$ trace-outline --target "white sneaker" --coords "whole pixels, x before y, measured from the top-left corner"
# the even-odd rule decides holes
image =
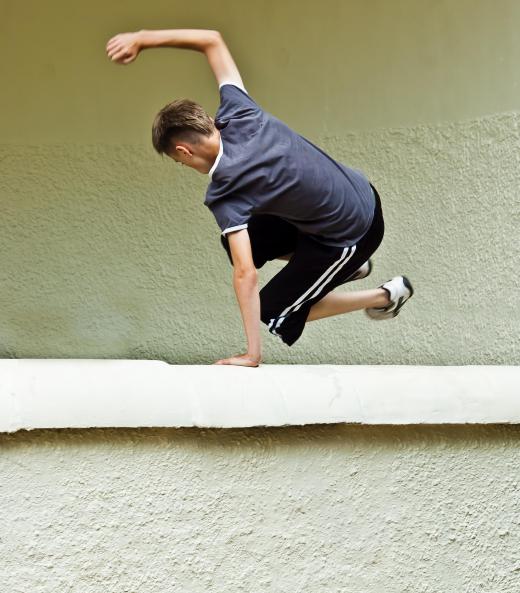
[[[406,276],[396,276],[379,287],[384,289],[389,293],[390,303],[384,307],[380,308],[369,308],[365,309],[366,314],[372,319],[379,320],[389,319],[397,316],[404,303],[413,295],[414,291],[412,285]]]
[[[365,278],[372,272],[373,265],[372,264],[372,260],[369,258],[348,280],[349,282]]]

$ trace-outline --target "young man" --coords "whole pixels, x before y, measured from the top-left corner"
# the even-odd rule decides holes
[[[106,46],[108,56],[115,63],[130,64],[142,49],[167,46],[194,50],[204,53],[219,85],[221,102],[214,120],[199,105],[190,100],[177,100],[165,106],[157,115],[153,124],[152,141],[157,152],[210,177],[204,204],[212,211],[221,230],[221,241],[233,266],[233,282],[247,338],[247,352],[214,363],[256,367],[261,361],[260,321],[266,324],[270,332],[290,346],[300,337],[306,322],[363,309],[371,319],[393,319],[414,292],[406,276],[396,276],[376,289],[353,292],[332,292],[338,285],[368,276],[372,268],[370,257],[380,244],[385,231],[379,194],[361,171],[344,166],[261,108],[248,94],[236,65],[221,35],[213,30],[175,29],[124,33],[111,37]],[[272,259],[284,259],[289,261],[259,292],[256,270]]]

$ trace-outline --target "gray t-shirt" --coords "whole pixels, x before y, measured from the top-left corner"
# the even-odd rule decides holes
[[[375,198],[368,180],[361,171],[347,167],[331,158],[325,152],[291,129],[284,123],[262,109],[244,90],[233,84],[225,84],[220,87],[221,102],[215,117],[215,125],[219,129],[221,138],[220,151],[209,173],[211,181],[208,187],[204,203],[214,215],[223,234],[246,227],[251,216],[255,214],[270,214],[278,216],[296,226],[301,232],[311,235],[324,244],[340,247],[352,246],[366,233],[372,221],[375,204]]]

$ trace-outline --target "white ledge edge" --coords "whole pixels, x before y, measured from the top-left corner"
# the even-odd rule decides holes
[[[239,427],[297,425],[321,423],[354,423],[369,424],[520,423],[520,366],[500,366],[286,365],[264,364],[256,368],[216,365],[170,365],[161,361],[146,360],[82,359],[0,359],[0,432],[14,432],[20,429],[114,427]]]

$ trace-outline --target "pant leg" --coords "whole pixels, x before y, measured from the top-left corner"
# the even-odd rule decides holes
[[[373,219],[369,229],[356,245],[344,248],[327,246],[304,234],[299,235],[296,249],[292,258],[260,291],[261,311],[261,321],[267,325],[270,332],[291,347],[300,337],[304,329],[307,317],[311,307],[336,287],[349,281],[352,276],[368,259],[376,250],[382,241],[384,233],[384,223],[379,195],[375,192],[376,202]]]
[[[355,247],[333,247],[322,244],[304,234],[300,234],[296,249],[291,259],[260,291],[261,321],[267,325],[270,333],[282,339],[283,342],[290,346],[299,338],[304,328],[310,307],[332,289],[345,269],[351,269],[348,265],[355,253]]]

